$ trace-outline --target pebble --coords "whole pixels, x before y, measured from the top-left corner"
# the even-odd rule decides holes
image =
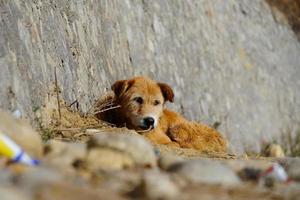
[[[222,163],[218,161],[210,160],[191,160],[184,162],[175,164],[169,168],[169,171],[174,173],[180,175],[185,178],[189,181],[195,183],[221,184],[224,185],[237,185],[241,182],[239,178],[234,171],[227,166]]]
[[[180,199],[180,193],[179,189],[175,183],[171,180],[170,175],[161,172],[157,170],[147,170],[144,174],[143,178],[142,189],[147,199],[154,200],[159,200],[163,199],[168,200],[168,199],[172,200],[173,199]]]
[[[17,186],[27,191],[31,192],[35,191],[38,186],[42,184],[46,184],[51,183],[56,184],[64,181],[65,179],[63,175],[56,170],[39,166],[41,167],[29,168],[18,175],[14,178],[14,181]]]
[[[112,149],[98,148],[94,148],[90,150],[89,150],[88,154],[86,158],[86,162],[87,168],[91,171],[107,170],[111,171],[118,170],[125,168],[133,167],[134,165],[134,161],[129,155],[124,152],[117,151]]]
[[[30,200],[33,198],[25,192],[19,189],[12,187],[0,187],[0,196],[1,200]]]
[[[300,158],[288,158],[280,160],[280,162],[284,167],[285,168],[288,175],[291,180],[300,181]]]
[[[46,184],[42,184],[36,189],[35,194],[36,200],[92,200],[107,199],[120,200],[125,199],[118,195],[114,194],[108,189],[104,190],[100,188],[92,188],[76,186],[76,185],[69,183],[60,183],[56,184],[52,183],[48,183]]]
[[[157,159],[154,152],[152,145],[141,136],[137,135],[129,134],[121,134],[117,132],[115,133],[109,132],[111,133],[100,133],[94,136],[92,136],[88,143],[88,160],[94,159],[95,162],[99,162],[95,159],[101,160],[100,164],[104,161],[108,164],[116,165],[125,167],[126,166],[132,166],[133,164],[137,166],[150,167],[155,167],[157,164]],[[105,166],[109,168],[109,165]],[[117,163],[119,164],[114,164],[114,162]]]
[[[285,196],[284,194],[286,200],[298,200],[300,196],[300,184],[298,183],[292,183],[294,184],[290,184],[286,190],[284,192]]]
[[[163,154],[159,157],[158,162],[159,167],[164,170],[168,170],[172,165],[185,161],[180,157],[169,153],[164,153],[166,154]]]
[[[43,160],[43,162],[49,164],[49,165],[67,173],[73,173],[75,169],[74,170],[73,164],[78,161],[83,161],[86,156],[87,151],[86,150],[86,145],[83,143],[78,143],[72,142],[74,143],[60,141],[56,140],[49,140],[45,147],[45,156]]]
[[[101,187],[105,188],[109,188],[115,192],[121,194],[126,194],[130,193],[141,184],[142,179],[142,175],[140,170],[133,169],[133,170],[127,169],[129,170],[122,170],[110,172],[108,172],[101,178],[106,180],[101,183]]]
[[[265,150],[264,154],[269,157],[282,158],[286,157],[285,156],[285,154],[281,146],[277,144],[270,144]]]

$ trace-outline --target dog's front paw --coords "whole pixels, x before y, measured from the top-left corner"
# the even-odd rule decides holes
[[[153,143],[156,144],[168,144],[172,143],[172,142],[168,136],[162,131],[159,129],[155,129],[145,134],[145,137]]]

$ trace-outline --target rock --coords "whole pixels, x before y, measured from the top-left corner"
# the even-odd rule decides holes
[[[42,184],[49,184],[51,183],[56,184],[65,181],[65,179],[62,174],[49,168],[41,167],[36,167],[34,168],[28,168],[27,171],[24,171],[20,174],[16,175],[14,179],[15,182],[18,187],[24,189],[25,191],[32,192],[36,190],[36,188]]]
[[[298,200],[300,196],[300,184],[298,183],[293,183],[289,185],[284,192],[285,196],[284,194],[286,200]]]
[[[174,173],[180,175],[185,178],[189,181],[195,183],[221,184],[226,185],[236,185],[240,183],[240,180],[233,170],[228,167],[220,162],[219,161],[209,160],[191,160],[181,163],[175,164],[169,168],[169,171]]]
[[[260,169],[248,167],[245,168],[238,172],[239,177],[244,181],[250,181],[248,180],[254,181],[258,181],[262,172],[262,170]]]
[[[243,159],[238,160],[232,159],[234,160],[222,160],[221,162],[225,164],[235,171],[235,172],[239,172],[244,169],[247,168],[249,169],[250,168],[254,169],[263,170],[267,169],[273,163],[269,160],[261,160]]]
[[[8,136],[24,149],[27,153],[35,158],[41,158],[43,150],[43,147],[40,135],[35,131],[33,129],[25,120],[19,119],[14,118],[13,116],[9,114],[4,112],[0,112],[0,132],[7,135]]]
[[[101,182],[101,188],[108,188],[110,189],[116,193],[121,194],[126,194],[130,193],[141,184],[142,178],[142,174],[140,170],[135,170],[137,169],[132,170],[128,169],[129,170],[122,170],[110,172],[106,173],[101,179],[105,179],[106,180]]]
[[[279,130],[283,127],[297,128],[299,123],[300,95],[298,78],[300,74],[300,46],[294,31],[287,25],[281,23],[265,1],[231,0],[229,5],[227,1],[217,1],[211,4],[211,0],[202,0],[184,1],[180,0],[168,1],[155,0],[150,2],[144,1],[76,1],[26,1],[10,0],[9,3],[1,4],[1,9],[7,16],[0,25],[1,56],[0,91],[0,108],[13,110],[17,108],[25,115],[34,118],[34,107],[42,105],[54,81],[54,68],[61,65],[57,74],[58,83],[62,90],[62,95],[69,102],[78,99],[80,110],[87,111],[94,99],[116,80],[126,78],[135,74],[143,74],[167,82],[176,89],[176,104],[172,106],[192,120],[198,120],[212,124],[217,121],[222,122],[218,129],[227,133],[238,152],[255,150],[259,151],[262,137],[271,140],[281,138],[280,131],[287,140],[287,134]],[[288,9],[289,15],[298,20],[298,15]],[[294,6],[295,1],[283,1]],[[78,28],[74,28],[75,23]]]
[[[161,172],[157,170],[147,170],[144,174],[142,185],[142,189],[147,199],[155,200],[168,199],[172,200],[173,199],[180,199],[180,193],[179,189],[174,182],[171,181],[170,175]]]
[[[112,149],[98,148],[94,148],[90,150],[89,150],[88,154],[86,158],[86,162],[88,169],[92,171],[103,170],[119,170],[125,168],[133,167],[135,163],[131,156],[127,154],[124,152],[120,152]]]
[[[268,145],[265,149],[263,153],[262,151],[263,155],[264,155],[268,157],[282,158],[285,157],[285,154],[281,146],[277,144],[272,144]]]
[[[300,181],[300,159],[298,158],[287,158],[280,161],[280,162],[284,167],[285,168],[288,175],[290,179],[298,181]]]
[[[0,187],[0,192],[1,200],[32,200],[32,199],[28,194],[21,190],[13,187]]]
[[[129,167],[134,165],[139,166],[145,166],[152,167],[156,166],[156,158],[153,147],[142,136],[116,133],[100,133],[92,137],[88,143],[88,156],[87,154],[88,165],[94,169],[98,167],[102,169],[105,168],[109,169],[111,167],[115,169],[120,169],[125,167]]]
[[[74,185],[71,183],[60,183],[56,184],[52,183],[47,183],[49,184],[42,184],[37,188],[35,192],[35,196],[37,200],[82,200],[84,199],[89,200],[110,199],[118,200],[125,199],[120,196],[116,194],[113,194],[107,187],[105,190],[100,188],[92,188],[82,187]]]
[[[10,186],[12,184],[13,174],[14,173],[10,172],[12,171],[6,168],[2,169],[0,169],[0,186]]]
[[[168,170],[171,166],[180,162],[181,162],[185,161],[180,157],[169,153],[165,153],[161,155],[158,160],[158,164],[160,168],[164,170]]]
[[[74,171],[74,166],[73,168],[74,163],[80,161],[84,160],[84,159],[86,155],[86,144],[82,143],[73,143],[54,140],[50,140],[52,141],[48,141],[47,145],[45,147],[45,154],[46,154],[43,160],[43,162],[44,162],[65,172],[70,172],[70,173]]]

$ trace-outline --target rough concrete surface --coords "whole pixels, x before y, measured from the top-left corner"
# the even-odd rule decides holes
[[[281,134],[294,135],[300,128],[300,46],[296,36],[280,12],[273,9],[263,0],[184,0],[154,0],[150,1],[134,0],[25,0],[0,0],[0,109],[13,111],[17,109],[33,120],[33,111],[46,101],[48,93],[53,90],[54,76],[54,68],[57,67],[58,83],[62,91],[61,96],[70,103],[77,98],[81,110],[86,111],[100,94],[117,79],[124,79],[134,75],[147,75],[157,80],[168,82],[174,88],[176,100],[172,108],[184,114],[187,118],[210,124],[220,122],[219,130],[230,140],[232,150],[236,152],[251,151],[260,151],[262,141],[282,140]]]

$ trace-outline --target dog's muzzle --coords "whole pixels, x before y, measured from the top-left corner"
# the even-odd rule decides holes
[[[139,127],[142,128],[144,130],[152,129],[154,128],[155,120],[153,117],[145,117],[143,120],[142,125]]]

